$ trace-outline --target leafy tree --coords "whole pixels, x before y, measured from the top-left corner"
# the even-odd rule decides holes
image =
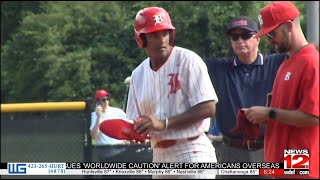
[[[20,25],[21,19],[25,16],[30,12],[37,13],[41,11],[40,5],[41,7],[41,2],[39,1],[5,1],[7,2],[1,1],[1,45],[10,38],[11,34],[15,32],[16,30]]]
[[[248,1],[188,1],[132,1],[122,2],[118,1],[104,2],[97,1],[47,2],[9,2],[1,3],[1,102],[5,102],[66,101],[83,100],[87,97],[94,97],[95,92],[99,89],[105,89],[111,92],[111,103],[116,106],[122,107],[126,89],[123,82],[127,76],[131,75],[132,70],[147,57],[143,49],[139,48],[136,43],[133,29],[134,19],[138,11],[144,7],[157,6],[165,8],[169,13],[176,30],[175,45],[184,47],[194,51],[204,58],[211,57],[229,56],[233,54],[229,39],[226,35],[226,25],[234,16],[243,15],[249,16],[256,20],[259,10],[270,2]],[[259,49],[263,52],[268,53],[274,48],[266,42],[266,38],[262,38]],[[304,2],[296,2],[302,14],[302,21],[304,24]]]
[[[8,91],[2,92],[2,96],[5,100],[13,102],[29,101],[67,101],[83,99],[88,96],[92,96],[97,89],[104,88],[116,95],[117,89],[125,89],[120,87],[109,85],[117,82],[122,85],[123,80],[131,72],[128,69],[126,74],[123,64],[118,59],[127,59],[123,57],[124,52],[113,43],[119,41],[119,29],[123,29],[122,25],[125,24],[121,18],[121,13],[119,3],[91,2],[58,2],[46,2],[46,14],[32,14],[25,17],[21,25],[20,31],[13,36],[13,40],[7,43],[2,54],[2,79],[4,79],[2,85],[6,86]],[[123,94],[124,90],[118,94]]]

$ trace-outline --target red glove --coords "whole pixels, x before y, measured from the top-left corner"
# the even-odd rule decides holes
[[[236,127],[231,130],[230,132],[231,134],[236,136],[243,135],[243,145],[247,145],[249,146],[253,144],[255,140],[259,138],[261,134],[261,130],[259,126],[259,124],[254,124],[248,121],[249,120],[245,117],[244,112],[243,110],[239,110],[237,116],[237,122]]]
[[[142,136],[135,131],[134,128],[134,124],[131,123],[122,119],[114,119],[110,120],[106,120],[101,123],[99,127],[100,131],[106,135],[113,138],[121,140],[133,140],[144,143],[149,137],[147,136]]]

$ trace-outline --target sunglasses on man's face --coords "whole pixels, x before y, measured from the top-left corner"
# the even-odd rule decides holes
[[[103,98],[98,101],[103,102],[110,100],[109,99],[109,98]]]
[[[273,39],[274,38],[276,33],[273,31],[270,32],[266,34],[268,38]]]
[[[289,21],[284,22],[280,24],[270,32],[266,34],[267,37],[271,39],[274,39],[276,35],[276,29],[277,29],[282,25],[289,22],[293,22],[293,20],[289,20]]]
[[[246,40],[250,39],[255,33],[253,32],[244,32],[246,33],[236,34],[230,34],[231,40],[234,41],[238,41],[241,36],[241,39]]]

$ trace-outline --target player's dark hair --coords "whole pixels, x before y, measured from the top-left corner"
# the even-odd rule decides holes
[[[146,34],[145,36],[145,34],[141,34],[140,36],[143,42],[143,48],[147,46]]]

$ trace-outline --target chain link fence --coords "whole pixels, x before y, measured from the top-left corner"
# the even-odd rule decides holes
[[[102,146],[92,145],[89,133],[88,125],[91,117],[88,113],[90,110],[85,111],[66,111],[22,112],[13,112],[5,113],[1,112],[1,162],[152,162],[152,150],[149,144],[106,145]],[[40,175],[34,176],[13,176],[3,176],[0,178],[13,179],[72,179],[148,179],[152,176],[124,176],[120,175],[114,176],[76,176],[72,175],[62,176],[44,176]]]

